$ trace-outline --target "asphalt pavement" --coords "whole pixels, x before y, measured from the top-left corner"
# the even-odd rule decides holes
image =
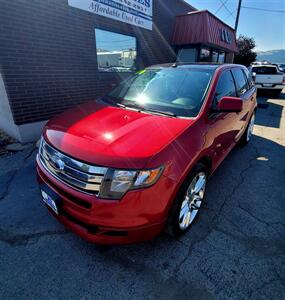
[[[42,202],[37,186],[35,168],[36,148],[30,147],[16,154],[0,156],[0,299],[206,299],[285,299],[285,108],[285,93],[277,99],[272,96],[263,96],[258,98],[259,105],[253,139],[246,147],[236,147],[229,155],[211,178],[207,193],[207,201],[192,229],[181,240],[176,240],[165,234],[152,241],[133,245],[103,247],[88,243],[67,230],[50,215]]]

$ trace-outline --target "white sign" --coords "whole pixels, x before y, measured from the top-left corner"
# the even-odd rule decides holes
[[[68,4],[73,7],[88,11],[96,14],[120,21],[144,28],[152,30],[152,0],[68,0]]]

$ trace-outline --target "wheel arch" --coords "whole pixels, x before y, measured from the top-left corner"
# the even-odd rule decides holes
[[[206,168],[208,172],[208,175],[211,174],[212,170],[212,160],[210,156],[208,155],[203,155],[192,164],[186,172],[183,178],[175,191],[172,196],[172,200],[167,210],[167,215],[168,215],[171,209],[173,201],[174,201],[177,196],[180,192],[183,187],[183,186],[189,177],[193,168],[199,164],[203,164]]]
[[[201,157],[190,166],[186,173],[186,174],[183,179],[180,183],[179,186],[174,194],[171,204],[168,208],[167,214],[166,217],[167,222],[166,223],[166,228],[165,228],[168,233],[172,234],[171,225],[171,221],[176,211],[177,207],[177,197],[182,196],[182,192],[184,191],[185,187],[185,185],[190,177],[192,172],[196,169],[202,166],[207,170],[208,176],[211,172],[212,168],[212,162],[211,158],[207,155],[205,155]]]
[[[194,165],[195,165],[199,163],[203,164],[207,169],[209,173],[210,174],[212,170],[212,160],[210,156],[206,155],[202,156]],[[192,171],[190,170],[189,169],[188,174]],[[191,170],[193,168],[192,166]]]

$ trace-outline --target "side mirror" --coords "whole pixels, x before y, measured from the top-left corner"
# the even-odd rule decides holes
[[[256,73],[254,71],[252,74],[252,79],[254,83],[256,80]]]
[[[241,111],[243,106],[243,102],[242,99],[236,97],[232,97],[224,96],[218,103],[218,110],[221,112],[239,112]]]

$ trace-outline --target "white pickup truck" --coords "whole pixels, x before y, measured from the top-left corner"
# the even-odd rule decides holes
[[[280,72],[276,66],[274,65],[254,65],[249,68],[251,72],[253,78],[254,78],[257,89],[261,89],[274,91],[274,93],[278,96],[279,96],[285,86],[285,77],[284,73]]]

